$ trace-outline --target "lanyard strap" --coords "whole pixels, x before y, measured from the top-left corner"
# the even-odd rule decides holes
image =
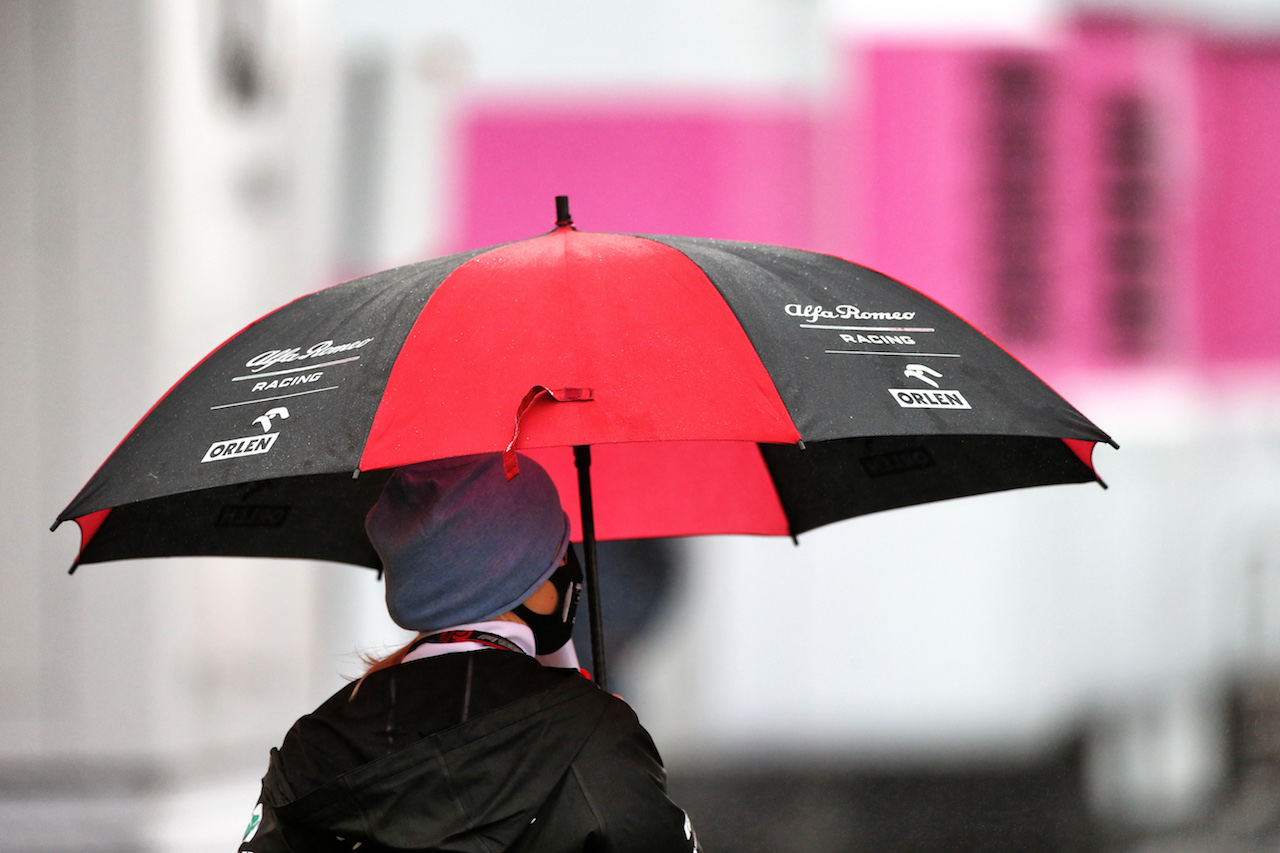
[[[521,654],[527,654],[517,644],[506,638],[489,632],[469,630],[448,630],[417,639],[406,653],[411,652],[424,643],[434,643],[441,644],[463,642],[475,642],[493,648],[501,649]]]

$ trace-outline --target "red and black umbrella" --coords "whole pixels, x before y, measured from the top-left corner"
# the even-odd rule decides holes
[[[572,227],[563,198],[556,229],[542,236],[384,271],[303,296],[248,326],[201,361],[152,408],[57,519],[77,521],[83,538],[76,564],[140,557],[194,555],[297,557],[380,566],[363,530],[363,518],[392,468],[427,459],[517,448],[543,463],[556,479],[587,555],[591,588],[595,540],[709,534],[797,534],[837,520],[906,505],[1029,486],[1097,480],[1090,458],[1095,442],[1112,440],[999,346],[924,294],[877,272],[832,256],[773,246],[705,239],[581,232]]]

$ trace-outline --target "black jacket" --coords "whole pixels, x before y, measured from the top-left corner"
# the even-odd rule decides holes
[[[353,699],[350,684],[292,727],[278,751],[273,749],[260,800],[261,822],[239,849],[259,853],[398,850],[468,853],[590,851],[661,853],[699,849],[686,815],[666,796],[665,775],[656,747],[629,707],[574,671],[546,668],[527,656],[499,649],[438,656],[396,665],[368,676]]]

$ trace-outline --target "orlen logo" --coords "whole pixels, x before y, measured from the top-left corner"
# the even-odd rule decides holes
[[[202,459],[202,463],[246,456],[264,454],[270,451],[280,433],[271,432],[274,418],[286,419],[290,416],[286,407],[274,407],[252,422],[263,427],[264,434],[218,441],[212,444]]]
[[[970,409],[971,406],[960,391],[940,388],[937,380],[942,378],[942,373],[920,364],[908,364],[902,373],[908,378],[919,380],[937,390],[923,391],[912,389],[897,389],[893,388],[887,389],[901,408],[953,409]]]
[[[936,391],[920,391],[909,389],[891,389],[887,389],[901,408],[952,409],[971,409],[970,404],[958,390],[940,389]]]

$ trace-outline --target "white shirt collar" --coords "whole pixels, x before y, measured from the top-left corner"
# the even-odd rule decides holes
[[[542,665],[557,668],[579,669],[580,665],[573,642],[567,643],[560,649],[548,655],[537,656],[535,652],[536,645],[532,629],[522,623],[503,620],[487,621],[457,625],[444,630],[485,632],[501,636],[516,644],[524,653],[536,659]],[[450,654],[487,649],[492,647],[473,641],[462,641],[450,643],[423,643],[404,657],[403,662]]]
[[[502,620],[487,621],[457,625],[443,630],[456,631],[474,631],[495,634],[513,642],[527,655],[534,656],[536,646],[532,631],[526,624]],[[403,662],[449,654],[486,649],[492,647],[473,641],[463,641],[450,643],[423,643],[404,657]]]

